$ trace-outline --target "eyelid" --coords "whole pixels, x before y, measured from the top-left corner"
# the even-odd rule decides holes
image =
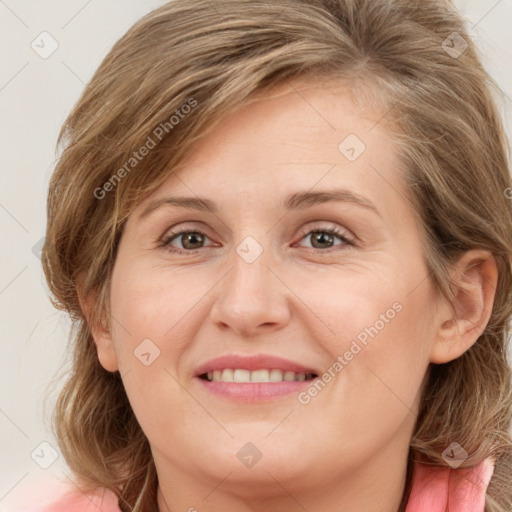
[[[160,243],[170,238],[171,237],[184,232],[198,232],[203,234],[209,238],[212,238],[206,233],[210,231],[208,227],[206,227],[205,223],[200,221],[187,221],[183,222],[179,222],[168,227],[163,233],[157,240],[157,243]],[[189,227],[188,224],[193,224],[193,226]]]
[[[298,241],[302,240],[305,236],[309,235],[313,232],[317,231],[321,231],[334,232],[336,235],[345,239],[348,244],[357,245],[358,239],[352,232],[347,229],[336,224],[332,223],[329,225],[325,223],[328,221],[315,221],[312,226],[309,224],[301,228],[299,237]]]

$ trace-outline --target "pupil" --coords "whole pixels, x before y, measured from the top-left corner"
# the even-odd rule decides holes
[[[184,247],[189,248],[196,248],[194,247],[188,247],[186,246],[190,243],[189,242],[193,244],[198,242],[197,241],[198,239],[200,244],[202,237],[202,236],[197,233],[188,233],[185,238],[185,242],[183,243]]]
[[[326,244],[326,243],[330,245],[332,242],[333,235],[324,233],[322,232],[317,232],[313,234],[313,240],[320,243],[321,244]],[[312,246],[315,246],[314,242]]]

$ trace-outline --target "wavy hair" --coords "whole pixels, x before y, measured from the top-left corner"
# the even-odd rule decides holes
[[[486,512],[512,511],[512,443],[509,431],[512,413],[511,371],[507,356],[509,322],[512,315],[512,210],[504,192],[510,186],[508,145],[495,99],[497,86],[485,70],[461,16],[448,0],[173,0],[143,17],[114,45],[93,76],[62,127],[57,144],[63,149],[49,185],[47,236],[41,257],[55,307],[67,311],[73,320],[71,368],[55,409],[54,424],[62,452],[70,468],[89,488],[104,487],[116,492],[122,511],[145,512],[156,507],[157,477],[148,442],[130,407],[120,374],[106,372],[99,363],[89,324],[80,306],[79,295],[97,294],[91,321],[109,319],[108,288],[124,223],[136,204],[160,185],[196,144],[237,108],[247,104],[279,84],[294,79],[330,80],[358,89],[363,99],[378,106],[392,135],[423,230],[427,266],[436,292],[453,299],[448,271],[464,251],[474,248],[490,249],[496,260],[499,274],[493,310],[486,329],[471,348],[453,362],[429,366],[418,418],[410,444],[409,470],[403,505],[410,491],[410,470],[412,457],[423,456],[433,465],[447,466],[440,453],[455,440],[470,454],[462,467],[471,467],[487,457],[495,459],[495,471],[487,492]],[[160,126],[158,145],[129,171],[124,165]]]

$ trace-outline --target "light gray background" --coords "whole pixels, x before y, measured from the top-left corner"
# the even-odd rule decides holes
[[[0,415],[0,512],[14,511],[33,495],[48,495],[52,493],[46,483],[66,479],[67,468],[60,457],[46,470],[39,466],[52,462],[53,449],[40,443],[47,442],[56,449],[56,442],[46,426],[42,400],[49,394],[47,417],[59,385],[52,391],[48,385],[65,360],[69,323],[64,314],[55,311],[49,302],[37,250],[45,231],[45,209],[47,184],[56,159],[55,144],[61,124],[95,70],[114,42],[140,17],[165,2],[154,0],[70,0],[66,1],[0,0],[0,139],[1,143],[0,178],[0,223],[2,235],[0,257],[1,380]],[[512,0],[458,0],[456,4],[469,21],[471,37],[477,42],[487,68],[497,81],[504,94],[501,103],[508,132],[512,134],[512,32],[509,27],[512,16]],[[58,49],[46,59],[41,58],[30,46],[44,30],[58,42]],[[44,48],[50,48],[48,38]]]

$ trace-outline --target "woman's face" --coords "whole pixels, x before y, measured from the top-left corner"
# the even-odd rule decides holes
[[[434,296],[424,261],[419,228],[402,181],[399,161],[378,113],[364,110],[346,89],[295,85],[280,87],[281,96],[265,98],[234,113],[211,134],[164,184],[133,211],[125,226],[111,282],[111,343],[99,344],[99,357],[108,370],[119,369],[134,412],[151,445],[160,478],[177,481],[192,477],[201,487],[214,489],[208,504],[223,492],[256,493],[287,491],[296,497],[308,486],[346,485],[357,477],[382,474],[382,468],[402,468],[416,416],[420,388],[435,335]]]

